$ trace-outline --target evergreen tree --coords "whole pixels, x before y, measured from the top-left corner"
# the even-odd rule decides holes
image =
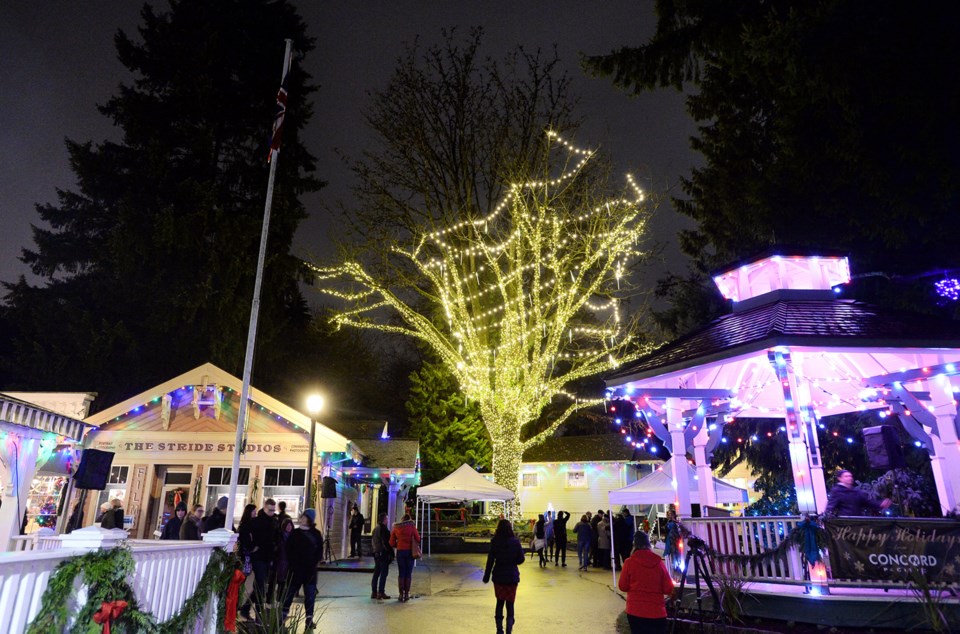
[[[901,3],[881,3],[869,6],[837,0],[755,0],[733,3],[662,0],[657,3],[658,30],[650,42],[586,60],[588,68],[635,92],[672,87],[686,91],[689,114],[701,125],[692,145],[706,161],[683,182],[684,197],[674,201],[677,209],[697,221],[696,229],[680,233],[681,247],[694,261],[694,280],[710,287],[709,271],[774,245],[843,250],[850,255],[855,272],[871,272],[851,289],[857,296],[886,304],[925,308],[936,302],[932,284],[944,270],[958,269],[953,245],[960,239],[960,217],[955,212],[960,199],[960,128],[956,121],[960,89],[952,80],[960,47],[954,26],[960,17],[958,4],[921,8]],[[660,287],[676,308],[699,303],[704,293],[678,275]],[[696,326],[682,310],[663,315],[677,333]],[[716,315],[715,311],[698,311],[704,320]]]
[[[77,188],[58,192],[58,203],[36,207],[43,224],[34,228],[34,248],[24,250],[22,258],[46,284],[6,283],[4,317],[12,332],[8,373],[14,385],[32,389],[98,390],[102,406],[208,360],[238,375],[242,366],[267,180],[267,144],[276,103],[285,38],[292,38],[295,55],[288,81],[289,101],[274,193],[267,262],[264,275],[255,376],[259,386],[272,390],[283,379],[283,366],[302,354],[311,315],[298,288],[299,262],[289,254],[293,234],[307,214],[298,197],[321,186],[314,173],[314,158],[300,145],[300,132],[311,116],[309,76],[303,70],[302,57],[314,47],[298,14],[286,0],[172,0],[166,13],[145,5],[138,39],[120,31],[115,39],[119,58],[132,77],[99,111],[123,131],[120,142],[66,142]]]
[[[429,361],[410,376],[411,387],[406,405],[409,418],[411,435],[419,439],[424,485],[442,479],[466,462],[478,470],[489,470],[491,466],[491,447],[489,435],[483,423],[478,404],[466,400],[455,379],[443,365]]]

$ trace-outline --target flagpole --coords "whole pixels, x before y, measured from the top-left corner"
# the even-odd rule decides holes
[[[235,500],[238,487],[240,456],[244,449],[247,412],[258,320],[263,272],[267,245],[278,150],[274,148],[270,150],[270,165],[256,273],[244,362],[242,384],[238,414],[229,492],[226,512],[225,527],[232,526],[235,513]],[[286,42],[281,83],[289,71],[291,61],[292,39],[285,39]]]

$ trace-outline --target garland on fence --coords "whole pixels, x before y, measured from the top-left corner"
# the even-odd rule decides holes
[[[118,633],[155,634],[179,634],[190,630],[213,595],[224,596],[236,565],[236,556],[217,548],[212,551],[210,560],[192,596],[187,599],[179,613],[164,623],[157,623],[153,615],[142,611],[127,580],[134,570],[134,560],[127,546],[106,550],[100,550],[66,560],[59,565],[50,579],[41,601],[40,611],[27,630],[27,634],[45,634],[65,631],[69,617],[70,598],[74,593],[74,583],[78,575],[82,575],[88,590],[87,602],[79,609],[71,634],[87,634],[101,631],[102,615],[96,622],[93,617],[102,613],[106,606],[126,601],[126,609],[111,619],[113,631]],[[217,631],[221,633],[225,609],[225,600],[218,601]]]
[[[825,530],[811,518],[806,517],[797,524],[776,547],[753,555],[721,554],[704,542],[703,552],[707,557],[720,562],[730,562],[753,568],[776,561],[785,562],[788,550],[792,547],[797,547],[806,561],[813,566],[822,560],[822,553],[827,547],[827,535]],[[684,538],[700,539],[677,520],[680,533]]]

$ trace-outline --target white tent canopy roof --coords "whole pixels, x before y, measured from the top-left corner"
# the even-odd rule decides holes
[[[432,502],[487,501],[508,501],[516,498],[513,492],[488,480],[467,464],[464,464],[441,481],[425,486],[419,487],[417,494],[418,498]]]
[[[620,504],[671,504],[677,500],[676,484],[673,478],[673,466],[676,459],[672,458],[663,465],[662,470],[658,470],[625,487],[607,492],[610,506]],[[748,501],[747,491],[729,484],[715,477],[712,484],[715,490],[718,503],[742,503]],[[691,503],[699,503],[699,494],[696,469],[684,460],[683,465],[688,469]]]

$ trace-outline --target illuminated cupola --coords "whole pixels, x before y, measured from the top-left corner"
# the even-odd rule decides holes
[[[770,255],[739,265],[716,274],[713,279],[724,298],[732,301],[734,311],[743,310],[774,301],[789,299],[829,299],[839,292],[839,287],[850,282],[849,260],[842,256],[792,255]]]

